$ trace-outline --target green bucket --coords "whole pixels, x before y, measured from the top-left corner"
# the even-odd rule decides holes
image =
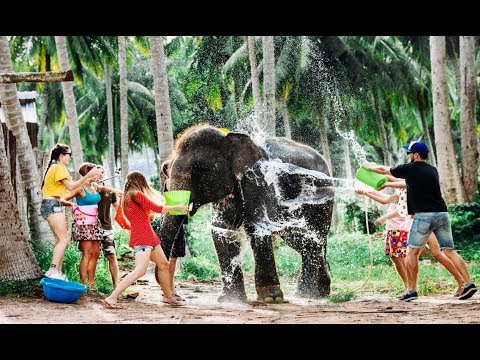
[[[185,190],[173,190],[171,191],[167,191],[163,193],[163,195],[165,199],[167,205],[172,206],[182,204],[189,206],[189,203],[191,191]],[[185,213],[180,210],[169,211],[170,216],[171,215],[185,215]]]
[[[355,176],[357,180],[358,180],[372,187],[377,190],[387,181],[387,177],[384,175],[379,174],[371,170],[367,169],[363,167],[360,167],[357,171]]]

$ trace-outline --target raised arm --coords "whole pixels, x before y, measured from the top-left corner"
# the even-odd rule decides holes
[[[392,175],[390,172],[390,167],[383,165],[379,165],[373,162],[364,162],[363,164],[362,162],[362,167],[373,171],[380,174],[391,175]]]
[[[188,206],[183,204],[171,206],[165,205],[159,205],[152,201],[146,196],[142,192],[137,192],[134,196],[135,201],[137,201],[144,209],[149,210],[153,212],[160,213],[164,214],[174,210],[178,210],[186,212],[188,211]]]
[[[72,191],[76,189],[81,187],[83,185],[89,180],[97,178],[99,173],[100,169],[94,167],[84,176],[80,179],[76,181],[69,180],[66,178],[60,180],[65,187],[70,191]]]
[[[362,190],[356,190],[356,193],[368,196],[370,198],[382,204],[389,204],[393,202],[398,200],[398,195],[394,194],[395,195],[388,195],[383,193],[379,191],[373,190],[368,191]]]
[[[106,191],[114,193],[118,195],[118,196],[122,196],[123,194],[123,192],[122,191],[106,185],[102,185],[98,183],[95,182],[91,184],[98,190],[96,191]]]

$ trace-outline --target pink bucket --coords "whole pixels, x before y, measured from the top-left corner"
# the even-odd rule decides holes
[[[77,225],[96,225],[98,220],[98,205],[86,205],[82,206],[74,206],[72,209],[75,219]]]

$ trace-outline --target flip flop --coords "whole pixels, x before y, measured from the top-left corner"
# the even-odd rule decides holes
[[[103,299],[101,300],[103,304],[104,304],[108,307],[112,309],[123,309],[124,307],[122,305],[110,303],[107,301],[105,300],[107,299]]]

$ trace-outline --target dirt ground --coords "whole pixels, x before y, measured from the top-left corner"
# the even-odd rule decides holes
[[[177,292],[186,299],[184,307],[171,307],[161,302],[162,293],[153,276],[153,270],[130,288],[141,292],[137,299],[124,299],[119,301],[125,309],[108,309],[101,303],[102,295],[85,294],[73,304],[52,303],[45,299],[19,298],[12,299],[0,298],[0,324],[463,324],[480,323],[480,294],[476,294],[469,300],[461,301],[450,295],[422,296],[417,300],[406,303],[384,294],[369,296],[341,303],[334,303],[327,300],[312,300],[297,298],[285,291],[285,287],[293,289],[295,284],[288,286],[281,285],[285,293],[286,302],[282,304],[266,304],[254,301],[247,303],[218,303],[217,298],[221,291],[221,281],[200,282],[194,281],[177,281]],[[253,279],[247,279],[248,299],[255,300]]]

